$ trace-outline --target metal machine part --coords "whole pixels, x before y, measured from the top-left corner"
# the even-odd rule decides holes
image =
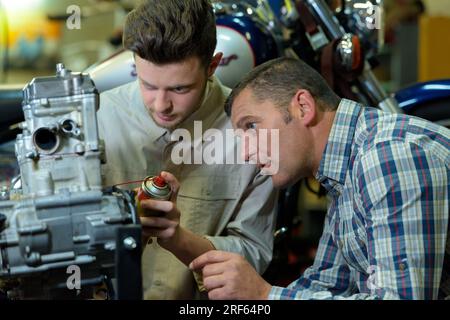
[[[343,36],[338,45],[337,48],[338,53],[340,58],[341,64],[343,66],[346,71],[351,71],[353,66],[354,58],[354,53],[355,55],[352,39],[352,35],[347,33]]]
[[[136,214],[123,193],[115,192],[104,193],[102,189],[100,169],[101,162],[105,160],[103,144],[98,135],[96,113],[99,104],[97,90],[87,74],[73,73],[58,63],[55,77],[34,78],[23,90],[24,99],[22,104],[25,120],[22,124],[23,132],[17,136],[15,150],[20,169],[21,180],[13,182],[10,192],[2,191],[0,203],[0,282],[2,290],[7,291],[9,297],[18,299],[39,298],[76,298],[82,291],[89,296],[89,288],[114,276],[116,265],[117,230],[138,225]],[[75,283],[70,283],[71,270],[79,270],[77,276]],[[135,237],[136,247],[140,245],[140,237]]]

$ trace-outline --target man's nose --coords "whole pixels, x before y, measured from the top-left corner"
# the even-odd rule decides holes
[[[154,108],[156,112],[161,113],[167,112],[171,107],[171,102],[166,91],[162,90],[161,90],[157,92],[154,103]]]
[[[244,161],[249,162],[252,156],[256,155],[257,149],[253,137],[248,135],[243,135],[241,138],[241,156]]]

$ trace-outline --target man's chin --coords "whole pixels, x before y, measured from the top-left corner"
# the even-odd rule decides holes
[[[161,119],[158,117],[151,114],[151,116],[154,121],[157,125],[158,126],[170,130],[175,128],[181,121],[177,117],[169,121],[168,121]]]
[[[157,125],[158,126],[165,129],[172,130],[176,127],[177,124],[166,123],[162,123],[155,121]]]
[[[274,188],[278,189],[282,189],[290,187],[294,185],[300,180],[295,178],[294,177],[285,175],[278,173],[271,176],[273,185]]]

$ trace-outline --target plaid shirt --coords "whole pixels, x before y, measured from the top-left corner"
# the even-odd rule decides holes
[[[415,117],[384,113],[376,109],[364,107],[352,101],[343,99],[340,103],[316,178],[327,190],[331,202],[325,220],[325,225],[314,264],[297,280],[285,288],[273,287],[268,299],[435,299],[450,295],[450,242],[447,238],[449,209],[450,177],[450,130]]]

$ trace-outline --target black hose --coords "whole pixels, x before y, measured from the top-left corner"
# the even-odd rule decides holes
[[[25,85],[20,84],[18,85],[0,85],[0,126],[1,128],[10,126],[18,123],[24,121],[24,117],[22,109],[22,105],[23,95],[22,90]]]
[[[1,144],[14,140],[18,134],[19,134],[23,131],[17,127],[13,128],[9,127],[1,127],[0,125],[0,144]]]

